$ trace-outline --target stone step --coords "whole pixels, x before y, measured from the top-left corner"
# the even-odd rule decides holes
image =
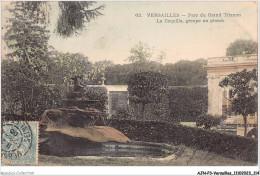
[[[233,135],[237,135],[237,124],[222,124],[217,126],[217,130],[222,133]]]
[[[236,131],[237,127],[217,127],[217,129],[235,129]]]
[[[232,135],[237,135],[237,131],[235,130],[218,130],[218,132],[219,132]]]
[[[222,125],[218,125],[217,128],[220,129],[237,129],[237,124],[220,124]]]

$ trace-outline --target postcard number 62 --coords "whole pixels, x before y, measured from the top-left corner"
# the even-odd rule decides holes
[[[141,13],[137,13],[136,12],[135,17],[142,17]]]

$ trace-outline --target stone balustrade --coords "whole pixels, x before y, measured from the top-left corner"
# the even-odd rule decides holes
[[[230,56],[224,57],[218,57],[208,58],[208,60],[207,64],[209,65],[214,64],[214,65],[217,64],[221,64],[238,63],[253,62],[257,62],[258,58],[258,55],[256,54],[252,55],[240,56],[234,57]]]

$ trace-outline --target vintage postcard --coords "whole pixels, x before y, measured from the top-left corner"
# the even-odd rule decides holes
[[[150,169],[141,171],[129,168],[125,173],[131,174],[210,175],[259,175],[258,162],[258,1],[197,1],[191,2],[179,1],[17,1],[1,1],[1,155],[2,174],[28,174],[32,175],[53,174],[58,167],[42,167],[40,166],[154,166]],[[103,173],[99,168],[91,171],[92,167],[88,167],[88,173],[84,172],[84,167],[78,170],[68,167],[63,167],[58,174],[115,174],[115,168]],[[221,168],[207,168],[199,166],[226,166]],[[155,166],[169,166],[166,170]],[[22,170],[18,166],[29,166]],[[190,170],[188,166],[197,166]]]

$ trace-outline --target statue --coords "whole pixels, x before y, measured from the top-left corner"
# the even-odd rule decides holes
[[[82,80],[83,77],[81,76],[75,75],[77,76],[75,76],[71,78],[74,82],[74,91],[83,91],[85,86],[87,86],[83,84],[81,80]]]

